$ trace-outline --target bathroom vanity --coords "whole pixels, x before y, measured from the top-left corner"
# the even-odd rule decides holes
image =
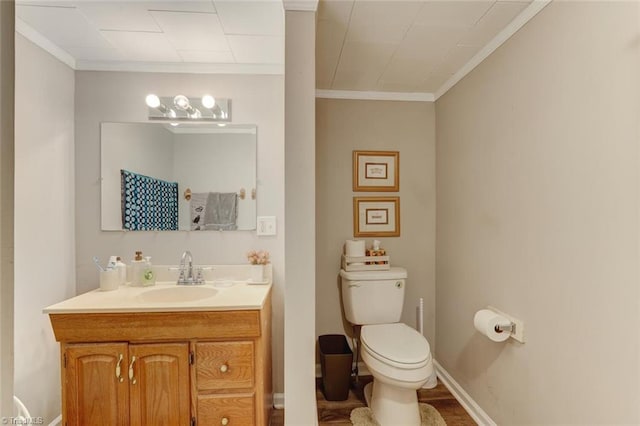
[[[210,284],[202,286],[177,286],[173,283],[147,288],[122,287],[112,292],[92,291],[46,308],[57,340],[61,346],[62,394],[63,426],[99,425],[182,425],[186,426],[241,425],[268,425],[272,403],[271,354],[271,285],[252,285],[245,282],[226,282],[223,288]]]

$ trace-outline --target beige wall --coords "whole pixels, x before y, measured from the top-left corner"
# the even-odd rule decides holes
[[[48,316],[42,313],[42,308],[75,295],[74,174],[74,71],[43,50],[21,36],[16,35],[15,172],[15,301],[16,310],[15,323],[15,394],[25,403],[32,415],[43,417],[46,425],[61,413],[59,345],[55,340]]]
[[[0,1],[0,203],[1,207],[0,212],[0,416],[6,417],[12,415],[13,377],[13,351],[14,279],[13,254],[14,234],[13,230],[14,224],[13,199],[14,193],[14,69],[15,47],[14,43],[15,9],[13,0]]]
[[[96,269],[91,260],[94,254],[105,260],[110,255],[122,255],[128,264],[135,250],[141,250],[157,264],[177,264],[183,251],[190,250],[196,263],[238,264],[247,262],[245,252],[251,248],[268,250],[271,254],[274,276],[273,303],[273,371],[275,392],[283,392],[284,262],[284,213],[284,80],[282,75],[224,75],[106,72],[76,72],[76,123],[76,207],[77,289],[81,293],[98,286]],[[189,96],[197,96],[206,92],[216,96],[233,99],[233,123],[257,124],[257,215],[277,216],[278,235],[274,237],[257,237],[255,231],[213,232],[105,232],[100,230],[100,122],[147,122],[147,109],[143,98],[152,91],[161,96],[183,93]]]
[[[286,218],[285,227],[285,273],[286,277],[285,308],[285,402],[286,406],[285,425],[317,425],[314,358],[315,344],[314,328],[315,320],[315,278],[313,272],[315,268],[315,157],[314,153],[315,139],[315,59],[314,55],[315,37],[315,13],[310,11],[285,10],[285,153],[286,160],[285,181]]]
[[[639,338],[638,234],[640,73],[638,2],[553,2],[436,103],[437,147],[437,359],[498,424],[640,424]],[[473,330],[473,312],[490,304],[525,321],[526,344],[509,341],[500,345],[489,341]]]
[[[425,308],[424,317],[425,335],[434,349],[435,343],[435,121],[434,104],[426,102],[408,102],[316,99],[316,165],[317,169],[316,188],[316,252],[317,256],[316,275],[316,334],[352,334],[351,326],[343,319],[339,282],[340,258],[344,241],[353,238],[353,196],[400,195],[401,236],[394,238],[380,238],[382,247],[386,249],[393,265],[405,267],[409,274],[402,321],[416,327],[416,308],[420,297],[424,298]],[[352,150],[391,150],[400,152],[400,193],[352,192]],[[367,246],[371,246],[372,238],[367,238]]]

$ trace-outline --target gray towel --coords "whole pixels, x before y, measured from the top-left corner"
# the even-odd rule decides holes
[[[237,201],[238,197],[236,193],[225,193],[211,192],[208,194],[204,216],[204,230],[237,230]]]

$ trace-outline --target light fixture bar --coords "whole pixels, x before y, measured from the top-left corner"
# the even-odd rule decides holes
[[[201,121],[210,122],[231,122],[231,100],[226,98],[215,98],[210,95],[205,95],[201,97],[189,97],[181,95],[162,97],[151,94],[145,99],[148,109],[148,118],[152,120],[167,121],[172,123]]]

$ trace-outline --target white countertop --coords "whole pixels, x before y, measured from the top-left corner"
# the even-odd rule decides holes
[[[250,310],[262,308],[271,287],[270,280],[263,284],[251,284],[245,281],[231,281],[231,287],[220,287],[221,282],[208,282],[204,285],[192,286],[177,286],[175,282],[164,282],[148,287],[132,287],[128,285],[120,286],[117,290],[109,291],[94,290],[44,308],[43,312],[49,314],[76,313],[115,313],[150,312],[205,311]],[[150,292],[159,291],[163,292],[155,294],[169,294],[195,291],[199,294],[211,291],[213,295],[209,297],[198,298],[194,300],[184,301],[168,300],[159,301]],[[165,299],[162,295],[159,299]],[[214,291],[203,289],[213,289]]]

